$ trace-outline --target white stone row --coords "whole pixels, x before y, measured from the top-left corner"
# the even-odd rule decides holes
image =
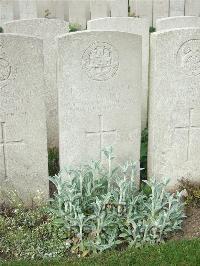
[[[0,26],[5,22],[15,19],[20,19],[43,18],[47,17],[50,18],[55,18],[64,19],[68,21],[72,24],[79,24],[83,30],[86,28],[86,24],[88,20],[97,18],[102,17],[128,17],[128,0],[64,0],[5,0],[1,0],[0,3]]]
[[[149,60],[149,40],[148,20],[139,18],[107,18],[95,20],[88,23],[90,30],[68,34],[68,24],[64,21],[51,19],[37,19],[13,21],[4,25],[5,33],[0,35],[0,197],[0,201],[5,198],[5,191],[15,190],[24,201],[29,204],[38,191],[43,192],[44,199],[48,197],[47,144],[48,138],[48,147],[59,146],[61,169],[67,165],[71,166],[87,163],[92,159],[100,160],[104,163],[102,155],[102,148],[112,145],[119,163],[131,159],[137,162],[136,183],[139,183],[139,168],[141,129],[145,127],[148,113],[149,143],[148,168],[148,175],[160,179],[166,177],[172,178],[169,187],[174,190],[178,185],[178,180],[183,177],[187,178],[192,181],[199,181],[200,127],[200,48],[200,18],[188,17],[188,24],[180,17],[174,17],[172,25],[169,18],[163,25],[160,20],[160,31],[152,34],[150,47],[151,55]],[[150,64],[150,85],[148,81],[148,68]]]
[[[82,29],[86,29],[87,20],[106,17],[128,17],[128,2],[130,7],[130,11],[129,16],[144,17],[148,18],[150,26],[156,26],[156,20],[162,18],[176,16],[200,16],[200,0],[128,0],[104,0],[30,0],[0,0],[0,22],[1,26],[4,22],[16,19],[21,19],[42,18],[46,17],[64,19],[68,21],[72,24],[78,24]]]
[[[149,18],[150,24],[150,25],[155,27],[156,25],[156,20],[159,19],[167,17],[180,16],[200,16],[200,1],[198,0],[129,0],[130,8],[130,15],[134,16],[145,17]]]
[[[1,55],[0,76],[0,201],[5,200],[5,192],[15,190],[18,195],[26,204],[30,204],[32,199],[40,191],[46,199],[48,195],[47,150],[47,133],[49,142],[52,137],[58,138],[58,131],[53,130],[59,120],[60,165],[62,169],[65,165],[77,165],[88,162],[92,159],[102,160],[102,149],[108,145],[112,145],[118,158],[118,162],[132,159],[137,162],[136,177],[139,182],[139,167],[141,124],[141,96],[142,80],[141,76],[142,52],[142,39],[139,35],[115,31],[106,32],[96,31],[87,31],[61,36],[58,40],[58,47],[55,43],[55,36],[68,31],[64,21],[44,19],[33,19],[9,22],[4,25],[5,33],[0,35],[0,51]],[[134,114],[134,119],[127,120],[130,114]],[[57,115],[57,100],[59,108],[59,119]],[[33,36],[26,38],[24,34]],[[46,113],[44,108],[43,101],[46,106]],[[58,65],[56,63],[58,53]],[[58,91],[58,101],[56,91]]]

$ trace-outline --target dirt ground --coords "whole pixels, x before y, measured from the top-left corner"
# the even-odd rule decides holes
[[[188,207],[186,211],[187,218],[185,220],[183,226],[183,230],[179,232],[178,232],[174,235],[172,237],[173,240],[184,239],[200,238],[200,207]]]

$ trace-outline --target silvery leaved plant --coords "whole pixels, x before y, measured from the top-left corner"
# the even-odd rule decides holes
[[[91,253],[95,253],[119,246],[134,245],[138,246],[147,243],[162,243],[169,233],[181,229],[181,225],[184,217],[184,204],[181,199],[181,193],[170,194],[165,190],[168,180],[159,183],[155,178],[145,182],[149,189],[150,193],[148,194],[143,191],[139,191],[135,183],[136,167],[136,163],[129,161],[118,167],[112,167],[114,158],[112,148],[110,147],[103,150],[108,167],[103,166],[101,162],[96,161],[92,161],[90,165],[86,165],[76,169],[66,168],[57,175],[50,178],[57,188],[57,192],[51,200],[51,207],[50,211],[55,217],[55,223],[60,226],[65,228],[67,236],[66,243],[67,249],[72,252],[84,256]]]

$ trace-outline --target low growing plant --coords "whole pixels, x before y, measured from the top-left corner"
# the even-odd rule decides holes
[[[40,259],[64,256],[66,251],[66,247],[65,243],[66,235],[64,228],[57,226],[54,222],[54,216],[46,213],[46,208],[42,207],[27,209],[21,205],[17,205],[19,206],[9,208],[5,206],[0,208],[0,265],[2,260],[21,260]]]
[[[44,16],[45,18],[49,18],[49,17],[51,14],[50,10],[48,9],[47,8],[44,12]]]
[[[140,175],[142,180],[145,180],[147,176],[147,161],[148,145],[148,130],[146,127],[142,132],[141,138],[141,142],[140,159],[140,166],[143,170],[141,171],[141,175]]]
[[[198,207],[200,207],[200,183],[190,181],[190,180],[183,178],[180,181],[180,187],[179,185],[180,190],[185,190],[187,191],[186,202],[187,205],[192,205]]]
[[[69,32],[74,32],[82,30],[81,29],[81,25],[76,23],[72,24],[71,22],[69,25]]]
[[[58,148],[54,147],[53,148],[49,148],[48,151],[48,165],[49,175],[52,176],[53,176],[59,173],[59,152]]]
[[[57,175],[59,172],[60,171],[59,166],[59,152],[58,148],[54,147],[53,148],[49,148],[48,151],[48,167],[49,175],[52,176]],[[53,183],[51,182],[49,182],[49,193],[51,197],[52,197],[54,193],[56,190],[56,189]]]
[[[108,167],[103,166],[99,161],[93,161],[90,165],[86,165],[76,169],[67,168],[49,179],[55,184],[57,191],[53,200],[49,211],[56,217],[54,221],[57,225],[62,226],[67,233],[66,244],[68,251],[83,256],[93,253],[101,252],[107,249],[130,245],[140,246],[150,242],[150,244],[163,242],[167,235],[171,232],[180,229],[184,216],[183,210],[184,206],[181,200],[181,193],[170,194],[164,190],[168,181],[159,182],[154,179],[145,182],[149,187],[150,193],[146,193],[139,191],[135,183],[136,167],[136,163],[129,161],[118,167],[112,167],[114,158],[112,148],[106,148],[104,153]]]

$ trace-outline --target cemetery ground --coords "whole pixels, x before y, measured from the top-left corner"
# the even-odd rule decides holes
[[[183,265],[200,265],[200,166],[199,162],[200,148],[199,132],[200,128],[200,50],[200,38],[199,17],[184,17],[189,14],[187,9],[195,9],[193,16],[200,7],[197,1],[171,0],[163,0],[133,1],[129,0],[101,1],[101,7],[90,3],[99,1],[82,1],[80,10],[74,1],[53,1],[55,5],[45,10],[37,5],[35,1],[18,1],[2,0],[0,4],[0,17],[3,33],[0,39],[0,184],[0,265]],[[49,151],[49,157],[46,147],[60,147]],[[147,172],[147,141],[148,143],[148,175]],[[141,145],[141,132],[148,125],[148,130],[143,131]],[[185,2],[197,2],[194,5]],[[171,16],[167,19],[156,19]],[[149,37],[149,33],[156,32]],[[83,2],[88,2],[86,7]]]
[[[58,226],[60,223],[53,223],[54,217],[47,211],[46,207],[37,207],[33,204],[32,208],[27,209],[13,198],[13,207],[0,206],[0,234],[6,241],[6,243],[0,240],[0,265],[81,265],[100,265],[104,262],[104,265],[200,265],[200,255],[199,251],[200,247],[200,186],[196,184],[192,184],[186,180],[182,180],[180,186],[180,190],[187,190],[184,200],[185,204],[185,211],[187,216],[184,220],[182,229],[173,231],[165,238],[165,243],[158,243],[154,245],[148,243],[131,247],[123,244],[105,251],[100,254],[90,254],[86,251],[81,254],[76,254],[76,248],[70,252],[66,251],[66,246],[63,246],[63,238],[67,239],[67,234],[66,230]],[[58,152],[55,148],[49,151],[49,172],[53,175],[59,171],[58,162]],[[146,162],[147,132],[144,131],[142,139],[141,160],[142,167],[146,167]],[[140,188],[145,194],[149,195],[149,188],[145,185]],[[50,190],[51,196],[56,191],[54,185],[50,182]],[[49,251],[55,252],[56,255],[49,253]],[[146,173],[144,172],[142,175],[143,179]],[[43,254],[43,258],[39,257]]]
[[[95,266],[104,265],[113,266],[120,265],[118,266],[131,265],[147,265],[151,266],[160,265],[164,266],[173,265],[187,265],[196,266],[200,264],[200,256],[199,252],[200,246],[200,239],[189,240],[170,242],[160,245],[152,246],[148,246],[141,248],[132,248],[122,252],[106,252],[100,255],[89,257],[91,258],[81,258],[70,260],[62,259],[58,259],[39,261],[36,262],[32,261],[31,262],[19,261],[3,263],[2,266],[25,266],[32,265],[36,266],[53,265],[58,265],[91,266]]]

